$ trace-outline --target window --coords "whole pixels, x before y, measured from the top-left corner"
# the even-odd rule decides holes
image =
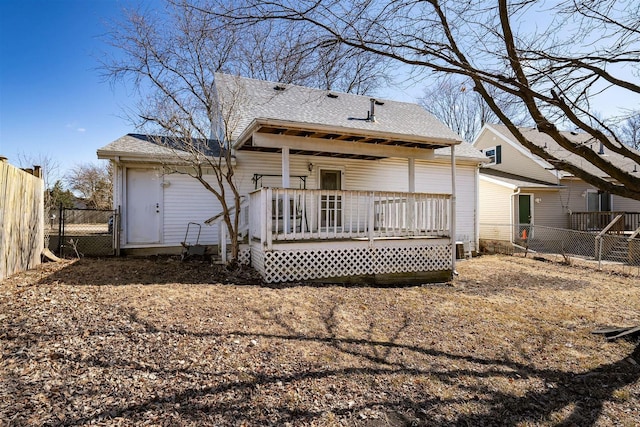
[[[600,191],[594,190],[587,190],[586,194],[587,204],[587,211],[592,212],[606,212],[611,211],[611,194],[607,192]]]
[[[486,157],[490,159],[490,163],[489,163],[485,166],[488,166],[502,163],[501,162],[501,147],[499,144],[498,146],[486,148],[487,149],[482,150]]]

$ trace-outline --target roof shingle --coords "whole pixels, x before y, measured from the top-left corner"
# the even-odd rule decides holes
[[[306,124],[310,126],[317,125],[368,132],[383,132],[391,134],[429,138],[436,140],[449,140],[454,143],[461,142],[461,138],[445,125],[418,104],[378,99],[375,108],[375,121],[367,120],[371,105],[371,97],[316,89],[293,85],[288,85],[219,73],[215,75],[216,85],[223,107],[232,103],[237,112],[234,128],[231,133],[235,141],[254,119],[277,120]]]
[[[558,159],[565,160],[593,175],[601,177],[606,177],[610,176],[583,158],[562,148],[554,139],[532,127],[521,127],[520,130],[527,139],[536,145],[542,147],[546,146],[546,150]],[[630,159],[604,148],[604,158],[617,167],[628,172],[632,172],[636,164]],[[566,132],[561,132],[564,136],[572,141],[590,146],[597,153],[600,149],[600,144],[594,140],[592,136],[584,132]],[[501,125],[491,124],[490,127],[515,143],[519,144],[515,138],[505,125]],[[570,173],[562,171],[562,176],[572,176]]]

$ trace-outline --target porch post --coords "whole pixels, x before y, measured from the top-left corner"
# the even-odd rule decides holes
[[[227,256],[227,234],[226,225],[223,221],[219,226],[219,234],[220,244],[221,260],[225,265],[228,261]]]
[[[259,217],[260,225],[260,240],[263,247],[266,246],[267,238],[267,223],[271,223],[271,212],[267,209],[268,203],[270,206],[270,200],[267,199],[267,193],[264,188],[260,188],[260,213]]]
[[[289,163],[290,159],[289,157],[290,151],[289,147],[282,147],[282,188],[290,188],[290,165]]]
[[[451,216],[450,223],[451,243],[452,247],[452,273],[455,274],[456,272],[455,267],[456,269],[456,172],[455,149],[455,145],[451,145],[451,175],[452,185],[451,190],[450,213]]]
[[[283,225],[283,229],[284,233],[288,233],[290,228],[290,210],[288,192],[286,189],[290,188],[290,156],[289,158],[290,151],[289,147],[282,147],[282,186],[284,190],[282,197],[282,205]]]
[[[265,235],[266,241],[262,241],[264,246],[266,242],[266,250],[272,250],[273,230],[273,220],[272,222],[273,214],[272,208],[273,192],[273,188],[266,188],[266,197],[264,198],[266,206],[265,205],[266,211],[265,209],[266,214],[263,220],[265,224],[266,222]]]
[[[411,193],[415,193],[415,159],[413,158],[409,158],[408,161],[408,191]]]
[[[415,210],[415,158],[408,158],[408,189],[409,193],[407,211],[408,220],[407,227],[409,233],[414,233],[416,229]]]
[[[367,228],[368,233],[369,247],[372,247],[375,234],[374,235],[375,217],[375,192],[372,191],[368,193],[367,213],[368,219],[368,230]]]

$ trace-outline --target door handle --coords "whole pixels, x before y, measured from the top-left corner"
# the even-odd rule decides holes
[[[159,203],[156,203],[156,213],[159,213],[160,212],[159,207]]]

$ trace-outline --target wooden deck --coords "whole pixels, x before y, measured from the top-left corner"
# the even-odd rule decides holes
[[[615,223],[608,232],[611,234],[628,234],[633,232],[640,227],[640,212],[606,211],[600,212],[573,212],[569,214],[569,228],[573,230],[592,232],[604,230],[619,214],[623,216],[622,220]]]

